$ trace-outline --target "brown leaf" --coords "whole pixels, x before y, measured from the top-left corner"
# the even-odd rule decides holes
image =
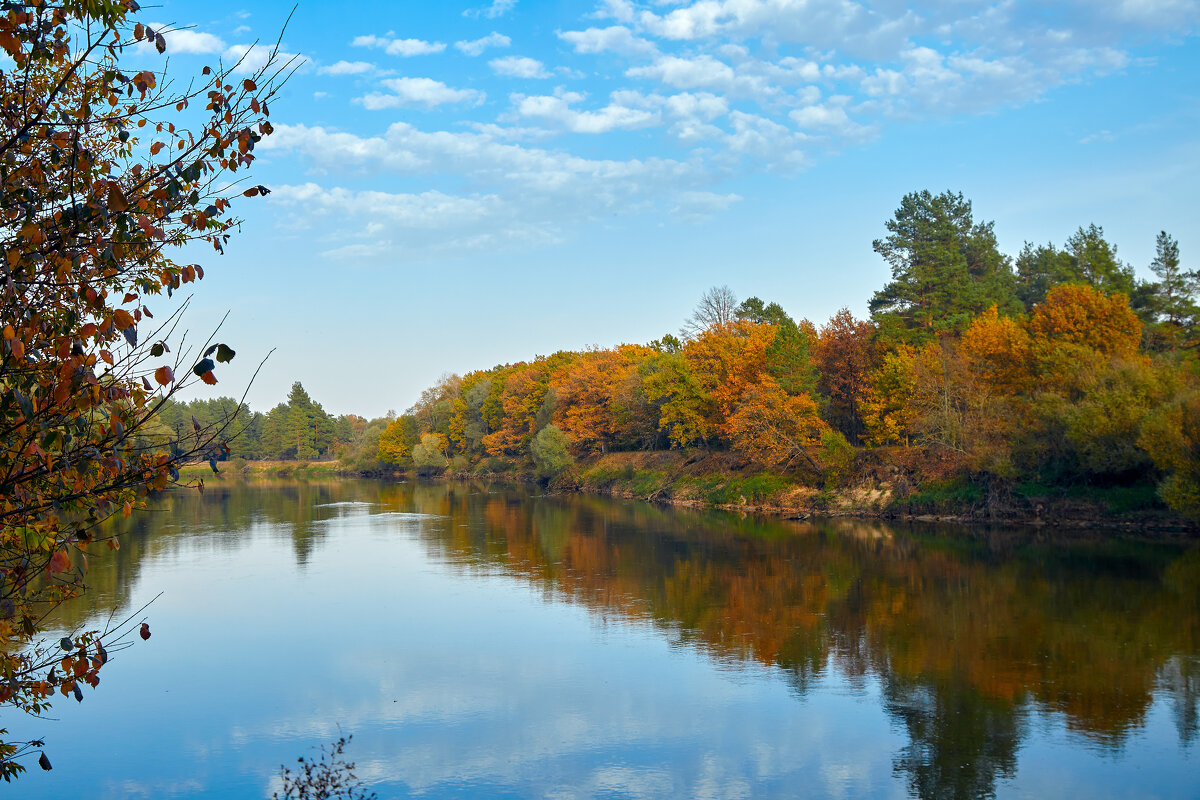
[[[108,190],[107,201],[110,211],[118,213],[122,213],[128,210],[129,204],[126,198],[119,187],[116,183],[110,183]]]

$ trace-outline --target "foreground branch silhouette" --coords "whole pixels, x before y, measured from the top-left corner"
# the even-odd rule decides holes
[[[203,71],[186,89],[172,86],[164,71],[125,65],[160,63],[169,30],[155,30],[133,19],[140,6],[133,0],[6,3],[0,16],[0,45],[9,65],[0,71],[0,316],[0,710],[41,714],[56,694],[82,701],[84,686],[94,687],[111,652],[139,635],[149,639],[148,625],[120,624],[42,642],[50,611],[85,590],[88,551],[120,544],[100,527],[108,517],[130,514],[149,494],[178,482],[177,464],[200,456],[213,457],[231,430],[229,420],[180,437],[165,434],[154,413],[168,398],[196,383],[215,384],[218,365],[235,357],[231,346],[211,340],[193,346],[179,328],[186,302],[157,320],[148,305],[204,277],[203,267],[173,259],[173,248],[202,240],[221,252],[237,220],[230,215],[232,198],[267,194],[264,186],[239,187],[236,174],[252,164],[256,142],[271,132],[267,106],[291,68],[271,48],[255,70],[244,61]],[[7,741],[7,731],[0,728],[0,776],[9,781],[26,769],[19,760],[42,743]],[[38,763],[47,770],[51,763],[43,751]]]

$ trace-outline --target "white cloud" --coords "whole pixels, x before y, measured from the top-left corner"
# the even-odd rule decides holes
[[[612,26],[604,28],[590,28],[580,31],[558,32],[559,38],[572,44],[576,53],[599,53],[607,51],[629,56],[651,56],[657,53],[657,47],[648,40],[635,36],[629,28],[622,26]]]
[[[448,195],[437,191],[430,191],[418,194],[398,194],[375,191],[353,191],[338,187],[328,188],[311,182],[301,185],[283,185],[274,187],[269,200],[276,204],[294,207],[303,207],[307,213],[304,218],[309,220],[319,215],[334,215],[342,219],[362,221],[370,233],[372,227],[384,223],[390,226],[431,229],[452,227],[477,220],[495,212],[499,200],[493,195],[466,197]]]
[[[623,23],[632,23],[635,18],[635,9],[631,0],[602,0],[600,9],[595,12],[593,16],[597,18],[611,18]]]
[[[341,60],[329,65],[318,68],[318,73],[326,75],[340,76],[349,75],[357,75],[372,71],[374,67],[371,63],[359,61],[352,62]]]
[[[367,137],[315,127],[282,124],[259,145],[260,149],[300,153],[319,168],[377,173],[382,171],[405,175],[447,174],[468,178],[481,185],[494,184],[497,191],[517,191],[531,203],[540,198],[556,208],[566,194],[591,209],[598,202],[620,208],[619,198],[642,198],[659,195],[662,190],[699,189],[708,179],[700,163],[650,157],[625,161],[587,159],[559,151],[529,147],[502,141],[490,132],[422,131],[406,123],[393,123],[382,136]]]
[[[1024,55],[1009,55],[991,59],[976,53],[952,53],[948,55],[929,47],[910,47],[902,53],[897,67],[880,67],[861,81],[861,90],[881,112],[895,115],[972,113],[1025,102],[1039,96],[1048,90],[1088,74],[1101,75],[1124,68],[1130,61],[1125,53],[1109,48],[1073,48],[1039,54],[1040,63]]]
[[[364,47],[382,49],[389,55],[408,57],[440,53],[446,49],[446,45],[441,42],[429,42],[418,39],[402,39],[369,35],[362,35],[354,38],[350,44],[355,47]]]
[[[1120,0],[1116,4],[1116,16],[1123,20],[1151,28],[1180,29],[1200,24],[1200,2],[1196,0]]]
[[[439,81],[428,78],[401,77],[383,80],[381,85],[390,90],[392,94],[371,93],[358,100],[367,110],[376,110],[415,105],[423,105],[429,108],[445,104],[469,103],[476,104],[482,103],[485,96],[479,91],[467,89],[454,89]]]
[[[384,260],[433,254],[490,251],[515,243],[525,246],[544,244],[554,239],[553,231],[541,229],[518,218],[513,212],[520,207],[494,194],[453,195],[433,190],[417,194],[349,190],[341,187],[327,187],[311,183],[276,186],[267,201],[285,212],[283,228],[298,231],[320,230],[315,242],[328,245],[320,254],[334,261],[353,262]]]
[[[507,47],[511,45],[511,39],[507,36],[494,31],[488,35],[479,39],[468,41],[459,41],[455,43],[455,48],[469,56],[476,57],[482,54],[486,49],[494,47]]]
[[[148,24],[149,28],[162,35],[165,42],[167,55],[188,54],[217,54],[226,50],[226,44],[221,38],[213,34],[197,31],[191,28],[173,29],[169,24],[153,22]],[[144,40],[137,44],[137,51],[144,54],[157,52],[153,42]]]
[[[434,193],[401,199],[343,192],[322,200],[324,189],[313,184],[281,193],[295,225],[318,225],[328,230],[330,216],[348,220],[381,218],[383,225],[366,224],[348,233],[326,254],[332,258],[390,258],[416,250],[485,250],[517,244],[524,247],[560,240],[564,227],[599,217],[645,212],[659,205],[667,210],[679,204],[684,192],[705,191],[713,178],[700,163],[657,158],[621,160],[585,159],[568,153],[511,143],[494,131],[464,132],[422,131],[406,123],[395,123],[381,136],[367,137],[315,127],[281,124],[259,147],[302,156],[316,169],[328,172],[369,174],[382,181],[388,175],[447,175],[482,188],[469,198],[450,198]],[[431,209],[439,209],[455,222],[450,228],[439,227]],[[405,236],[392,238],[386,230],[390,219],[405,226]]]
[[[463,16],[474,17],[497,18],[503,16],[513,9],[517,4],[517,0],[492,0],[490,6],[474,9],[470,9],[463,12]]]
[[[665,39],[691,41],[726,37],[741,39],[766,35],[777,41],[802,44],[809,47],[838,49],[854,53],[885,54],[897,50],[919,26],[920,18],[915,12],[906,9],[892,17],[851,0],[700,0],[662,15],[643,10],[637,17],[638,23],[646,30]]]
[[[671,212],[675,216],[686,221],[695,222],[707,221],[720,212],[724,211],[743,199],[739,194],[721,194],[704,191],[690,191],[680,193]]]
[[[534,96],[512,95],[512,100],[516,113],[522,117],[541,119],[555,124],[568,131],[575,133],[595,134],[606,133],[614,130],[637,128],[657,124],[661,118],[657,112],[632,107],[615,102],[595,111],[577,111],[570,106],[585,99],[582,94],[568,92],[553,96]]]
[[[628,69],[625,73],[628,77],[655,80],[678,89],[708,89],[732,95],[755,98],[763,100],[779,94],[779,89],[771,84],[764,76],[750,74],[705,54],[688,58],[667,55],[659,57],[650,65]]]
[[[863,139],[873,133],[872,129],[851,119],[845,108],[851,99],[846,96],[834,96],[824,103],[814,103],[789,112],[789,117],[802,131],[814,131],[836,135],[844,139]]]
[[[239,74],[254,74],[266,67],[272,55],[272,48],[261,45],[233,45],[225,50],[222,56],[226,62],[237,63],[233,71]],[[299,55],[282,51],[276,54],[274,63],[279,66],[291,62],[295,65],[302,65],[306,63],[306,59]]]
[[[735,110],[728,115],[734,131],[725,135],[726,153],[721,156],[727,161],[732,157],[757,161],[767,169],[777,171],[794,171],[807,166],[809,162],[804,150],[808,137],[768,118]]]
[[[489,65],[496,74],[509,77],[532,79],[542,79],[551,77],[541,62],[528,57],[508,56],[489,60]]]

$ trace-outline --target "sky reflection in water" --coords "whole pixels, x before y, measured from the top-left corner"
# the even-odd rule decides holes
[[[210,485],[207,495],[181,494],[131,523],[122,551],[94,561],[90,601],[63,610],[63,626],[83,625],[114,606],[126,613],[163,591],[148,613],[154,638],[119,655],[81,706],[57,703],[58,723],[5,719],[13,732],[46,738],[55,771],[27,775],[15,789],[25,797],[269,797],[278,766],[345,732],[355,734],[348,755],[380,797],[484,798],[833,797],[1200,797],[1197,704],[1200,690],[1200,552],[1179,545],[1079,540],[1064,547],[1024,533],[893,528],[874,523],[788,523],[582,497],[538,498],[483,486],[329,483]]]

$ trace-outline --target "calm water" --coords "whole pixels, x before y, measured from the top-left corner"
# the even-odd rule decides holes
[[[355,735],[348,754],[380,798],[1161,797],[1200,797],[1200,548],[1095,539],[1052,544],[1047,535],[888,526],[864,522],[788,523],[590,498],[550,497],[464,485],[389,485],[350,482],[223,485],[170,498],[159,510],[131,520],[123,549],[93,563],[89,601],[64,610],[62,625],[96,625],[114,609],[127,614],[161,592],[147,613],[154,637],[119,654],[81,705],[59,700],[56,721],[2,720],[0,726],[45,739],[54,772],[36,770],[1,792],[25,798],[266,797],[277,788],[277,768],[344,732]]]

